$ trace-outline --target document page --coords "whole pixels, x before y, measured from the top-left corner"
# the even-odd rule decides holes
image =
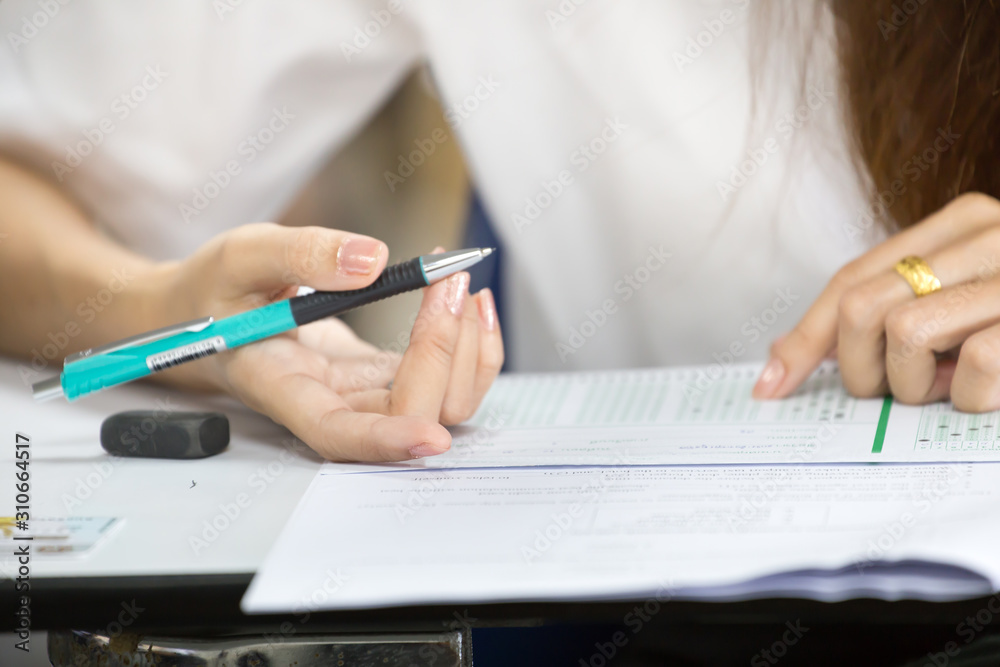
[[[762,367],[757,364],[558,374],[512,374],[499,377],[476,415],[466,424],[453,428],[453,449],[442,455],[399,464],[419,468],[455,468],[560,465],[615,465],[819,463],[1000,461],[998,413],[973,416],[958,413],[947,403],[914,408],[895,403],[889,398],[858,400],[843,390],[837,365],[826,362],[793,396],[781,401],[752,401],[750,392]]]
[[[319,474],[254,579],[241,606],[250,613],[313,609],[336,609],[430,603],[468,603],[517,600],[571,600],[657,596],[702,599],[731,599],[780,594],[831,600],[863,595],[887,598],[953,599],[988,594],[1000,584],[1000,534],[990,528],[1000,507],[1000,464],[975,464],[541,468],[405,471],[342,475],[329,468]]]
[[[563,374],[511,375],[499,379],[471,423],[455,430],[450,453],[391,467],[325,464],[249,588],[242,607],[250,613],[434,603],[658,597],[721,600],[780,595],[836,600],[860,596],[946,600],[989,594],[1000,587],[1000,531],[990,529],[1000,508],[1000,462],[998,414],[964,415],[945,403],[918,407],[899,405],[889,399],[857,400],[844,393],[835,363],[828,363],[788,400],[760,402],[749,399],[760,366],[706,367]]]
[[[891,453],[893,460],[928,461],[1000,461],[1000,412],[973,414],[958,412],[950,403],[942,402],[921,406],[910,406],[893,403],[888,415],[883,451]]]

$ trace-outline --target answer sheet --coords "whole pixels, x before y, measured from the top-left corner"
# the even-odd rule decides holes
[[[453,429],[453,448],[443,455],[407,462],[400,465],[423,468],[497,467],[547,465],[639,465],[736,463],[935,462],[1000,461],[1000,420],[997,413],[970,416],[956,411],[949,405],[905,406],[886,398],[858,400],[844,391],[835,363],[825,363],[792,397],[781,401],[753,401],[750,393],[762,367],[758,364],[559,374],[513,374],[500,377],[472,421]]]
[[[994,530],[1000,504],[1000,427],[997,414],[965,415],[944,404],[916,407],[894,404],[891,399],[857,400],[844,393],[835,363],[827,363],[789,400],[760,402],[749,399],[760,365],[501,376],[470,423],[455,430],[450,453],[388,467],[325,463],[255,577],[241,605],[246,613],[496,601],[672,598],[728,600],[777,595],[836,600],[859,596],[945,600],[989,594],[1000,588],[1000,531]]]
[[[746,466],[562,468],[402,471],[343,474],[334,465],[322,469],[255,577],[241,606],[248,613],[356,608],[430,603],[445,604],[522,600],[571,600],[650,597],[727,600],[784,594],[832,601],[860,595],[894,599],[905,597],[944,600],[990,594],[1000,585],[1000,531],[994,530],[1000,506],[1000,464]]]

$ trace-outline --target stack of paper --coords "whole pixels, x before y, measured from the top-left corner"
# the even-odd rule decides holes
[[[996,413],[965,416],[945,404],[911,408],[883,400],[855,400],[844,393],[834,364],[822,367],[792,399],[775,402],[752,402],[749,391],[760,368],[754,365],[572,374],[514,375],[501,378],[472,422],[457,430],[449,454],[393,466],[324,465],[255,578],[242,604],[248,613],[440,603],[644,598],[728,600],[777,595],[833,600],[860,596],[941,600],[980,596],[1000,588],[1000,537],[994,517],[1000,507],[1000,419]]]

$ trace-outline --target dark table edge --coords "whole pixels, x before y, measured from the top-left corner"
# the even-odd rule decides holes
[[[658,601],[652,599],[606,602],[530,602],[412,606],[285,615],[244,615],[238,605],[253,576],[250,572],[234,574],[44,578],[31,580],[30,622],[33,629],[92,629],[111,633],[136,631],[144,634],[204,636],[269,633],[273,641],[298,635],[325,633],[360,633],[408,631],[436,631],[474,627],[527,626],[562,623],[619,624],[638,611],[680,624],[691,623],[781,624],[801,618],[806,623],[841,625],[859,624],[956,625],[985,608],[1000,609],[998,596],[953,602],[899,601],[860,599],[829,603],[796,598],[774,598],[732,602]],[[13,581],[0,582],[0,607],[5,610],[0,631],[15,630],[17,596]]]

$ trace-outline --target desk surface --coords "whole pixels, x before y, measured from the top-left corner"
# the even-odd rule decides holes
[[[227,398],[188,395],[147,384],[131,384],[70,403],[62,399],[35,404],[20,372],[27,364],[0,359],[0,497],[9,508],[15,495],[15,432],[31,437],[31,487],[30,514],[32,518],[74,516],[119,517],[123,522],[109,538],[82,557],[38,556],[31,565],[31,577],[47,578],[110,576],[226,574],[254,572],[321,464],[320,458],[274,423]],[[113,412],[132,410],[219,410],[230,416],[232,441],[224,453],[205,459],[183,461],[111,457],[99,446],[100,423]],[[12,557],[0,558],[0,572],[7,576],[16,571]]]
[[[460,623],[476,625],[537,624],[551,619],[618,623],[635,605],[628,602],[595,603],[591,605],[546,603],[403,608],[314,614],[307,621],[301,617],[244,617],[237,608],[241,595],[322,461],[270,421],[225,398],[190,396],[151,385],[132,384],[71,403],[61,400],[36,405],[27,386],[35,379],[26,363],[0,359],[0,491],[4,507],[13,507],[15,433],[31,436],[31,517],[95,516],[121,518],[122,524],[115,534],[83,557],[36,557],[31,564],[34,627],[104,627],[132,600],[145,610],[136,625],[174,632],[268,630],[288,621],[296,631],[357,631],[399,629],[438,629]],[[99,424],[110,414],[127,409],[168,410],[220,410],[229,415],[233,434],[229,448],[219,456],[193,461],[113,459],[99,446]],[[797,600],[762,600],[733,604],[670,602],[662,615],[690,622],[784,621],[792,614],[822,622],[891,622],[952,624],[983,607],[983,600],[943,604],[860,600],[834,604]],[[6,553],[0,560],[0,574],[17,576],[14,557]],[[0,606],[13,608],[13,586],[0,586]],[[226,522],[216,517],[232,514],[241,493],[250,499]],[[226,527],[213,536],[205,527],[214,521]],[[14,615],[5,613],[5,628],[13,627]]]

